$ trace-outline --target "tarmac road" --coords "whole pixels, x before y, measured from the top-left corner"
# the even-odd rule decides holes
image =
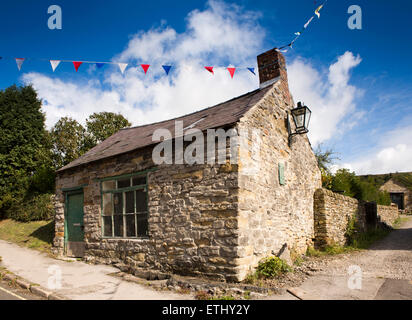
[[[31,293],[30,291],[22,289],[17,286],[10,285],[7,281],[1,279],[0,284],[0,300],[44,300],[44,299]]]
[[[327,299],[338,300],[412,300],[412,217],[408,216],[407,219],[399,229],[393,231],[385,238],[372,245],[369,249],[358,252],[338,255],[323,268],[310,277],[298,288],[294,289],[302,299],[323,300]],[[354,276],[348,271],[352,267],[356,267],[359,287],[353,289],[350,285]],[[291,293],[277,296],[271,296],[267,299],[293,299]]]

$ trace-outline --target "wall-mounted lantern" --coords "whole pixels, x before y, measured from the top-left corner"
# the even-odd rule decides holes
[[[293,136],[299,134],[305,134],[309,132],[308,128],[311,115],[311,110],[306,106],[302,105],[302,103],[298,101],[297,108],[290,110],[295,126],[295,132],[292,132],[289,119],[289,112],[287,117],[288,135],[289,133],[288,142],[289,146],[291,145],[292,139]]]

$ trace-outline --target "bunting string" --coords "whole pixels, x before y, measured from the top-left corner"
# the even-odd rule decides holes
[[[100,62],[96,61],[76,60],[50,59],[20,58],[0,57],[0,60],[11,59],[15,61],[17,66],[18,70],[21,71],[23,63],[28,60],[48,61],[49,62],[53,72],[55,72],[62,62],[65,63],[69,63],[73,64],[75,71],[78,72],[82,64],[93,64],[99,69],[103,68],[106,64],[113,65],[117,65],[121,73],[123,74],[128,66],[132,65],[127,63],[113,62]],[[214,76],[214,70],[219,69],[226,69],[233,80],[234,75],[237,70],[247,70],[252,74],[256,76],[255,69],[254,67],[227,67],[205,66],[204,68]],[[162,65],[162,67],[167,77],[171,71],[176,66],[168,65]],[[151,66],[150,64],[141,64],[136,67],[140,67],[143,71],[146,76]]]
[[[94,64],[99,69],[103,68],[106,65],[117,65],[121,73],[124,74],[127,68],[131,64],[122,62],[109,62],[77,60],[59,60],[55,59],[51,60],[47,59],[21,58],[10,58],[15,60],[18,70],[21,71],[24,62],[28,60],[33,60],[48,61],[54,73],[62,62],[72,63],[77,73],[82,64]],[[328,0],[325,0],[322,4],[317,7],[313,14],[303,26],[301,30],[295,33],[294,39],[288,44],[275,49],[279,52],[284,53],[291,49],[298,38],[303,34],[315,17],[320,18],[320,12],[326,4]],[[214,70],[219,69],[226,69],[233,80],[236,71],[241,70],[247,70],[256,77],[255,68],[251,67],[224,67],[206,66],[203,68],[213,75],[214,75]],[[170,65],[161,65],[167,77],[174,66]],[[151,65],[149,64],[141,64],[137,67],[141,67],[146,76]],[[0,57],[0,61],[4,59],[4,57]]]
[[[318,6],[314,12],[314,13],[304,25],[302,29],[299,31],[294,33],[295,37],[291,42],[276,49],[279,52],[285,53],[286,52],[290,49],[292,49],[295,42],[304,32],[308,27],[313,20],[316,15],[320,20],[320,13],[321,9],[325,6],[328,0],[325,0],[322,4]],[[315,0],[315,4],[316,6],[316,2]]]

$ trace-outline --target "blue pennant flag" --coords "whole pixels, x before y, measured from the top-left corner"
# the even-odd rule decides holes
[[[170,70],[172,66],[164,65],[162,66],[168,76]]]
[[[256,75],[254,71],[254,68],[247,68],[249,71],[255,75]]]
[[[106,63],[96,63],[97,68],[99,68],[99,69],[103,67],[105,64]]]

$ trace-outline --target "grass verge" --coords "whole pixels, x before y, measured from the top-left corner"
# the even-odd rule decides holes
[[[318,257],[328,255],[333,255],[353,252],[358,250],[367,249],[375,242],[382,239],[388,235],[392,231],[388,229],[384,229],[378,228],[376,230],[372,230],[354,235],[350,240],[349,245],[343,246],[335,245],[326,247],[320,250],[309,247],[307,251],[307,256]]]
[[[54,233],[54,223],[49,221],[18,222],[10,219],[0,221],[0,239],[18,244],[19,246],[26,247],[51,254],[51,250]]]
[[[409,220],[409,217],[399,217],[394,221],[393,226],[395,229],[399,229],[401,225],[405,222]]]

